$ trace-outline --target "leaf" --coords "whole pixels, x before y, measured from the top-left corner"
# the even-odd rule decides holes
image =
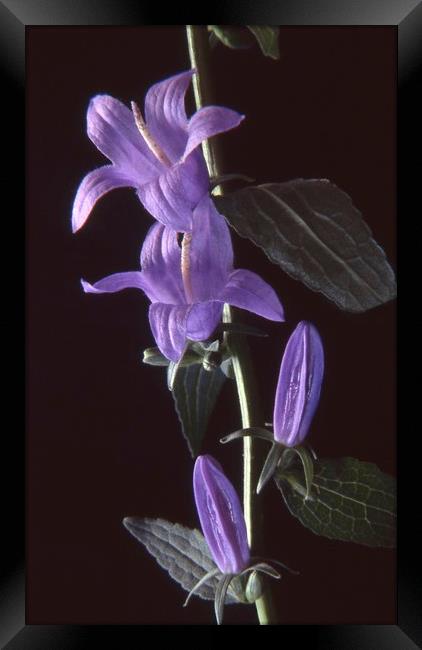
[[[198,530],[189,528],[160,519],[154,519],[134,517],[126,517],[123,521],[124,526],[138,541],[142,543],[150,554],[157,560],[158,564],[168,572],[170,576],[189,592],[206,573],[216,568],[204,537]],[[246,598],[244,594],[244,581],[239,578],[234,578],[230,586],[226,598],[226,604],[246,602]],[[215,591],[218,580],[214,577],[200,587],[194,594],[206,600],[214,600]]]
[[[216,207],[241,236],[248,238],[258,246],[262,248],[271,261],[277,264],[292,277],[302,282],[310,289],[321,292],[343,310],[353,312],[364,312],[396,297],[396,286],[394,274],[381,247],[373,239],[369,228],[347,194],[326,179],[312,180],[297,179],[284,183],[274,183],[244,188],[236,192],[222,196],[214,197]]]
[[[244,49],[248,48],[252,45],[250,36],[248,36],[248,33],[238,28],[231,26],[212,25],[208,25],[208,30],[220,41],[226,46],[232,49]]]
[[[396,482],[394,478],[384,473],[374,464],[360,461],[353,458],[347,457],[338,460],[322,459],[314,461],[314,474],[312,486],[312,500],[305,500],[306,490],[303,479],[303,471],[294,469],[280,470],[275,480],[289,510],[302,524],[317,534],[333,539],[355,542],[373,547],[394,547],[396,540]]]
[[[279,28],[272,26],[263,26],[253,25],[255,26],[248,25],[247,27],[253,34],[257,40],[260,47],[264,55],[276,59],[280,58],[278,42]]]
[[[219,367],[212,371],[205,370],[202,365],[195,364],[185,368],[179,368],[173,384],[172,394],[174,399],[176,411],[182,426],[182,431],[192,456],[196,457],[200,451],[203,438],[207,427],[208,421],[217,400],[226,377]]]

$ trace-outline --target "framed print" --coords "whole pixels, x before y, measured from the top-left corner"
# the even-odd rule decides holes
[[[14,57],[6,49],[13,102],[22,102],[22,33],[25,37],[26,155],[26,432],[25,559],[11,550],[12,564],[5,572],[5,647],[75,647],[106,638],[136,644],[143,626],[168,626],[276,624],[319,647],[418,647],[418,589],[408,567],[407,516],[399,511],[398,545],[395,549],[395,478],[400,479],[399,507],[409,478],[396,425],[396,244],[401,182],[402,141],[411,131],[411,93],[421,55],[415,40],[421,15],[416,4],[391,16],[343,9],[323,7],[317,18],[292,7],[268,7],[267,18],[247,14],[239,24],[201,26],[144,24],[124,3],[113,15],[81,8],[64,19],[56,9],[47,15],[10,4],[6,11],[9,43],[18,43]],[[208,136],[211,153],[199,147]],[[398,88],[407,104],[397,105]]]

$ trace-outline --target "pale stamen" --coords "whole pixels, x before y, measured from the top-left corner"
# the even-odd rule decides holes
[[[152,136],[146,125],[142,115],[141,111],[136,103],[132,101],[131,106],[135,121],[137,127],[147,145],[156,158],[163,164],[170,167],[172,163]]]
[[[193,294],[190,271],[190,246],[192,237],[192,233],[185,233],[182,240],[181,249],[181,268],[182,276],[186,299],[189,304],[193,304]]]

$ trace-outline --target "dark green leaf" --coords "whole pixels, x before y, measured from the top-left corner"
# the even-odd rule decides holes
[[[238,27],[215,25],[208,25],[208,30],[220,41],[226,46],[232,49],[244,49],[249,47],[252,45],[250,37],[247,32]]]
[[[137,540],[141,542],[162,568],[187,591],[189,592],[206,573],[216,568],[203,535],[197,529],[192,529],[160,519],[154,519],[134,517],[126,517],[123,521],[124,526]],[[236,577],[231,583],[226,598],[226,604],[246,602],[244,594],[244,581]],[[218,580],[214,577],[200,587],[194,594],[206,600],[214,600],[215,592]]]
[[[394,478],[380,471],[375,464],[360,461],[353,458],[346,457],[338,460],[322,459],[314,461],[314,473],[311,496],[312,500],[305,500],[306,490],[304,485],[303,470],[294,468],[278,471],[275,480],[291,513],[305,526],[317,534],[333,539],[354,542],[374,547],[394,547],[396,539],[396,482]]]
[[[278,42],[279,28],[275,26],[265,26],[253,25],[255,26],[248,25],[249,30],[254,34],[264,55],[276,59],[280,58]]]
[[[327,180],[308,180],[298,179],[284,183],[274,183],[245,188],[230,194],[214,197],[217,208],[241,236],[246,237],[263,249],[271,261],[281,266],[284,271],[313,290],[321,292],[343,310],[353,312],[364,312],[396,297],[395,277],[382,249],[373,239],[370,230],[348,195]]]
[[[206,370],[200,365],[192,365],[186,368],[179,368],[173,384],[172,394],[175,402],[175,407],[182,426],[183,433],[193,457],[197,456],[200,451],[203,438],[207,427],[208,421],[217,400],[226,377],[219,367],[211,371]]]

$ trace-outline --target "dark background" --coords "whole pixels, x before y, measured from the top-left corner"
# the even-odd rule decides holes
[[[211,603],[195,599],[183,610],[184,593],[120,524],[124,515],[159,516],[191,526],[198,526],[191,490],[192,461],[183,440],[162,371],[141,365],[141,351],[153,343],[146,317],[148,301],[136,290],[105,296],[84,295],[78,279],[94,281],[109,273],[137,268],[140,244],[151,222],[131,190],[115,190],[99,202],[86,226],[76,235],[71,235],[70,216],[74,195],[84,173],[107,162],[85,135],[85,114],[90,97],[101,92],[142,103],[146,89],[155,82],[189,67],[183,27],[37,28],[28,29],[27,69],[28,333],[27,490],[27,623],[71,624],[209,623],[213,616]],[[219,46],[212,54],[215,101],[247,115],[240,128],[219,137],[224,154],[224,172],[242,172],[261,182],[306,178],[328,178],[351,195],[394,267],[395,257],[395,156],[396,28],[281,28],[279,63],[264,58],[257,49],[236,52]],[[322,399],[308,439],[322,457],[354,456],[375,463],[384,471],[395,475],[395,305],[391,303],[361,315],[346,314],[284,274],[247,241],[235,237],[236,265],[257,271],[275,288],[285,307],[287,322],[281,325],[246,317],[269,331],[269,339],[251,341],[267,419],[271,419],[273,398],[283,346],[299,319],[313,320],[322,334],[326,353],[326,372]],[[283,623],[337,624],[395,623],[395,554],[392,550],[372,549],[316,537],[289,515],[275,486],[269,485],[264,499],[268,554],[301,571],[300,577],[286,575],[274,589]],[[203,451],[216,454],[240,490],[240,443],[220,448],[216,439],[239,425],[233,386],[227,385],[209,428]],[[253,608],[226,608],[226,622],[256,621]]]

